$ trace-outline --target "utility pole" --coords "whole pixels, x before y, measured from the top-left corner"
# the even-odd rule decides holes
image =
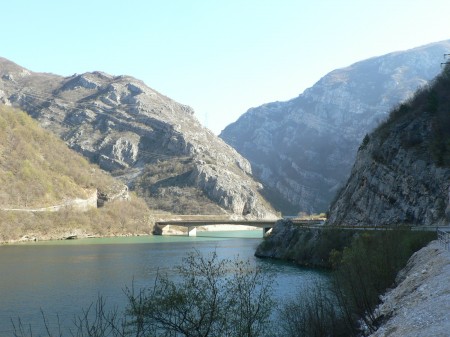
[[[448,59],[446,58],[450,56],[450,53],[444,53],[444,60]],[[442,61],[441,66],[445,65],[450,64],[450,62],[448,61],[444,61],[446,62],[443,62]]]

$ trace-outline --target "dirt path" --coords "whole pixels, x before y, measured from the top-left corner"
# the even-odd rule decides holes
[[[85,211],[89,209],[97,207],[97,190],[90,190],[90,196],[86,199],[79,198],[69,199],[60,204],[46,207],[34,208],[0,208],[0,210],[5,211],[28,212],[56,212],[69,207],[81,211]]]

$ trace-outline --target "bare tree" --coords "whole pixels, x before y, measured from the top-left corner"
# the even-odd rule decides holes
[[[129,293],[130,307],[128,312],[130,316],[134,318],[133,325],[142,336],[146,335],[199,337],[214,336],[269,336],[271,329],[270,317],[274,302],[271,295],[272,285],[272,277],[251,266],[249,261],[244,262],[239,260],[220,260],[215,252],[206,257],[196,251],[187,256],[178,270],[181,277],[177,283],[171,280],[165,275],[159,275],[153,288],[142,291],[136,295]]]
[[[97,301],[75,318],[73,326],[68,331],[62,329],[58,319],[58,332],[50,331],[47,317],[43,313],[45,336],[60,337],[67,335],[74,337],[145,337],[150,336],[173,337],[256,337],[273,336],[271,317],[275,303],[272,297],[272,276],[251,265],[250,261],[219,259],[215,251],[206,257],[196,251],[187,255],[182,264],[176,268],[178,273],[174,281],[165,274],[158,274],[153,287],[136,291],[132,288],[125,290],[128,300],[128,306],[123,314],[116,308],[108,309],[101,295]],[[19,320],[13,325],[15,337],[33,337],[32,329]]]

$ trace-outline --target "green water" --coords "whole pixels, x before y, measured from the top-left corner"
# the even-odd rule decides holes
[[[309,284],[325,280],[327,276],[316,271],[300,268],[291,264],[255,258],[253,254],[257,246],[262,241],[262,231],[209,232],[199,233],[197,237],[177,236],[152,236],[52,241],[0,246],[0,336],[12,336],[11,318],[20,317],[23,322],[31,325],[34,332],[42,329],[41,309],[47,314],[53,327],[56,323],[57,314],[62,326],[66,328],[72,324],[73,316],[81,314],[82,309],[87,307],[101,294],[109,305],[123,308],[126,304],[126,298],[123,292],[124,288],[133,284],[137,289],[151,286],[158,271],[170,274],[175,273],[174,266],[179,265],[184,256],[195,249],[204,254],[214,251],[222,258],[235,258],[250,259],[251,262],[267,271],[275,274],[274,294],[280,302],[290,298]]]
[[[197,236],[189,237],[185,235],[168,235],[162,236],[158,235],[148,236],[112,237],[106,238],[89,238],[70,240],[61,240],[45,241],[29,242],[12,244],[22,246],[26,245],[39,246],[50,246],[61,245],[65,246],[72,245],[78,246],[83,245],[110,244],[126,244],[153,243],[155,244],[160,243],[183,242],[191,241],[193,242],[200,241],[223,240],[227,240],[231,238],[237,238],[262,239],[262,230],[241,230],[239,231],[198,231]]]

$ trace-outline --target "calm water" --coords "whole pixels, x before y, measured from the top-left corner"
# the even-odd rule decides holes
[[[158,270],[174,274],[174,266],[180,264],[184,256],[195,249],[205,254],[216,250],[220,258],[233,258],[237,256],[251,261],[276,275],[275,295],[280,301],[290,298],[311,283],[326,280],[326,274],[311,270],[300,268],[290,264],[255,258],[253,254],[257,246],[261,241],[262,231],[236,231],[232,232],[210,232],[205,236],[188,237],[182,236],[161,236],[126,238],[90,239],[32,243],[0,246],[0,336],[7,336],[12,334],[11,320],[20,316],[21,320],[32,326],[34,331],[39,331],[42,327],[41,309],[49,316],[52,324],[56,324],[57,314],[63,326],[70,326],[74,316],[81,314],[81,310],[88,307],[101,294],[109,305],[117,305],[120,309],[126,305],[126,299],[122,290],[133,283],[137,289],[151,285]]]

